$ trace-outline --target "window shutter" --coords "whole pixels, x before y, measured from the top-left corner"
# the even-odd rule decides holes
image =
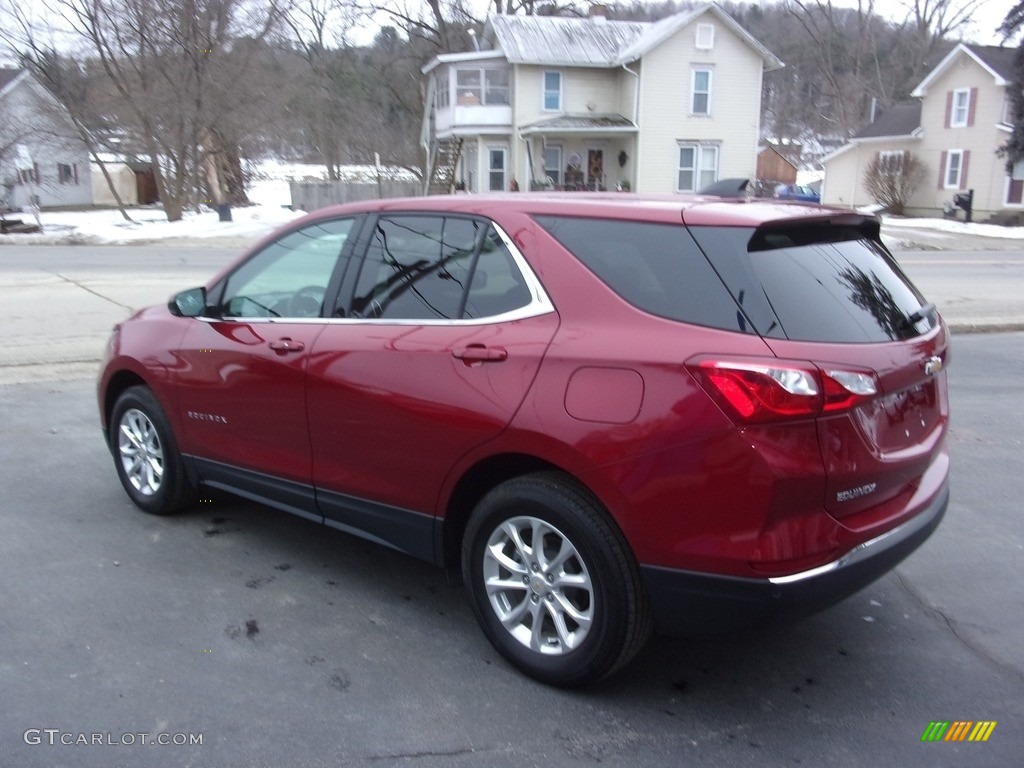
[[[79,183],[78,172],[78,167],[76,162],[74,165],[73,163],[73,174],[74,182],[76,185]]]
[[[975,121],[976,107],[976,103],[978,91],[978,87],[971,87],[969,94],[969,103],[967,123],[967,127],[972,127]]]
[[[940,161],[938,179],[938,189],[943,189],[945,180],[947,157],[948,153],[946,151],[942,151],[940,157]]]
[[[965,149],[962,154],[960,180],[959,189],[967,189],[967,181],[968,167],[970,151]]]
[[[944,125],[945,128],[950,128],[953,102],[953,91],[948,91],[947,94]]]

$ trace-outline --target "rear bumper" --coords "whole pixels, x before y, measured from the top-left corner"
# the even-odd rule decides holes
[[[653,566],[640,566],[654,609],[655,626],[657,633],[676,636],[721,632],[769,622],[775,619],[809,614],[828,607],[854,593],[886,573],[921,545],[938,526],[948,507],[949,490],[947,481],[929,505],[912,519],[881,535],[858,545],[834,561],[810,570],[786,576],[762,579],[748,579],[677,570]]]

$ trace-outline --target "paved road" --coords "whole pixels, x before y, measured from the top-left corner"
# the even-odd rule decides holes
[[[197,242],[189,245],[101,246],[0,246],[0,305],[5,308],[5,343],[0,346],[0,383],[92,376],[112,325],[139,308],[164,301],[177,290],[204,283],[242,250],[237,247],[219,247]],[[945,252],[913,250],[896,252],[899,260],[930,301],[935,302],[955,331],[1024,329],[1024,249],[1015,251],[970,250]]]
[[[600,687],[571,694],[534,684],[504,665],[478,631],[464,593],[426,565],[326,528],[246,502],[211,495],[192,512],[167,519],[136,512],[121,490],[98,432],[91,381],[0,385],[0,585],[0,765],[5,768],[202,766],[236,768],[338,766],[629,766],[865,766],[1007,768],[1024,755],[1024,545],[1018,500],[1024,496],[1024,473],[1018,472],[1024,421],[1019,402],[1024,334],[987,334],[957,338],[951,375],[954,502],[939,532],[895,572],[824,614],[773,632],[694,641],[655,640],[626,672]],[[922,732],[934,720],[997,721],[988,743],[921,743]],[[202,739],[201,746],[142,746],[140,733]],[[94,735],[114,745],[60,745]]]
[[[573,694],[540,687],[511,670],[493,652],[476,627],[463,592],[431,568],[359,540],[247,502],[211,495],[191,513],[167,519],[143,516],[126,500],[98,434],[92,379],[108,326],[141,304],[164,300],[173,289],[201,282],[232,256],[233,249],[0,248],[0,298],[7,310],[0,371],[0,692],[0,768],[68,766],[428,766],[682,766],[1010,766],[1024,754],[1024,544],[1018,500],[1024,496],[1024,473],[1019,472],[1024,416],[1019,406],[1024,334],[957,335],[950,370],[953,405],[953,504],[939,532],[896,572],[824,614],[774,632],[700,641],[655,641],[626,673],[596,689]],[[961,281],[992,268],[985,287],[995,290],[1021,267],[1018,253],[1004,269],[988,254],[946,254],[956,263],[926,264],[935,253],[901,254],[917,281]],[[920,743],[930,720],[997,720],[987,744]],[[199,746],[102,745],[62,746],[97,733],[103,741],[127,741],[130,733],[203,735]]]

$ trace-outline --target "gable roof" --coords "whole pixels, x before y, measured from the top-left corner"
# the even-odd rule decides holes
[[[494,15],[488,21],[484,39],[502,50],[510,63],[559,66],[617,67],[637,60],[664,42],[705,13],[711,13],[753,49],[763,60],[767,70],[783,67],[782,62],[721,8],[714,4],[706,4],[690,11],[676,14],[654,23],[644,22],[610,21],[600,18],[571,18],[567,17]]]
[[[530,16],[495,15],[487,22],[493,33],[495,42],[512,64],[566,65],[612,67],[622,50],[638,37],[647,24],[640,22],[607,21],[602,19]]]
[[[912,91],[911,96],[920,98],[926,95],[929,87],[948,70],[959,57],[965,56],[974,61],[990,75],[997,86],[1007,86],[1012,78],[1012,67],[1016,49],[997,46],[982,46],[960,43],[955,47],[929,72],[918,86]]]
[[[699,17],[710,12],[759,54],[764,61],[766,71],[782,68],[784,64],[734,19],[716,4],[707,4],[686,12],[674,15],[648,25],[639,38],[621,54],[618,65],[635,61],[667,40]]]
[[[885,111],[872,122],[853,135],[851,140],[888,137],[910,136],[920,127],[922,106],[920,101],[901,103],[894,105]]]

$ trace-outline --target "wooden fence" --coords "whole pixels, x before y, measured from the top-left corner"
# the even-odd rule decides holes
[[[422,194],[421,183],[414,181],[403,181],[381,180],[380,182],[362,183],[347,181],[290,181],[291,202],[293,210],[313,211],[330,205],[376,199],[417,196]]]

